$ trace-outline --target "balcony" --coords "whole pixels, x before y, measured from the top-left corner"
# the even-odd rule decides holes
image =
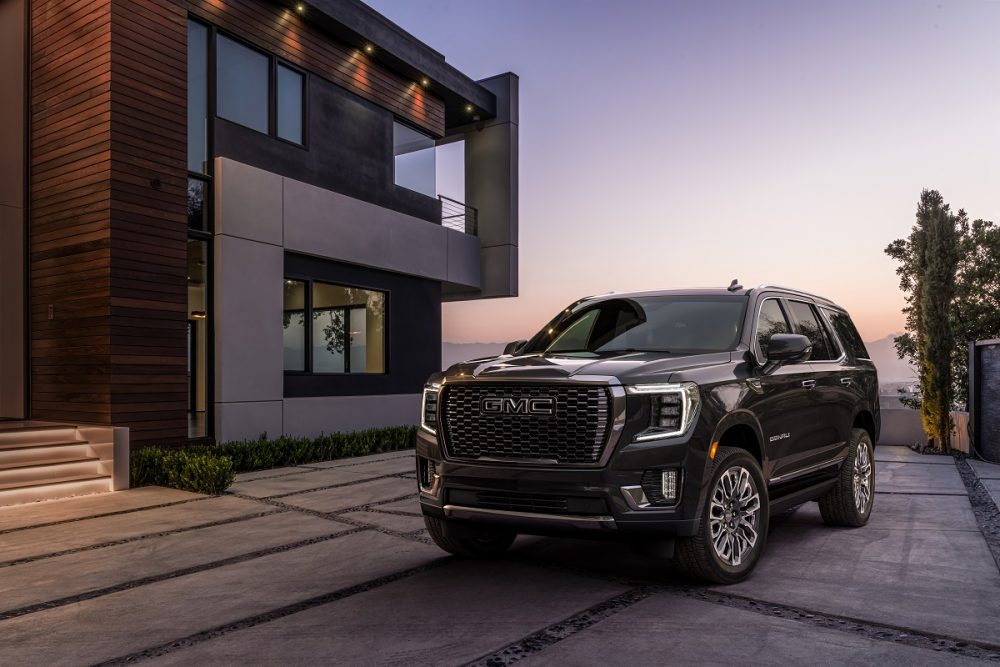
[[[441,206],[441,223],[443,227],[465,233],[474,236],[478,236],[478,211],[475,207],[469,206],[464,203],[442,195],[437,195]]]

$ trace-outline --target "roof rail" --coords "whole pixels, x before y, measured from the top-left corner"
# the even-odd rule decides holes
[[[836,303],[833,300],[818,294],[798,289],[776,284],[762,284],[755,288],[759,290],[768,289],[773,289],[810,297],[824,300],[832,304]]]

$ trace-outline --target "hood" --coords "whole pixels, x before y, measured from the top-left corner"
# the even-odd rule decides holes
[[[731,361],[731,352],[700,354],[674,354],[658,352],[634,352],[597,358],[574,355],[547,355],[535,354],[520,356],[501,356],[493,358],[475,360],[454,365],[443,374],[449,379],[473,378],[483,380],[495,379],[532,381],[563,380],[578,376],[613,376],[623,383],[650,381],[669,381],[669,374],[678,371],[727,363]]]

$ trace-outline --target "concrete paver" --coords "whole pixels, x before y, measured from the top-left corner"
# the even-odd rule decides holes
[[[949,466],[898,462],[880,462],[876,461],[875,492],[913,493],[928,494],[928,493],[962,495],[967,497],[967,491],[953,463]]]
[[[875,458],[876,462],[903,462],[954,466],[954,460],[952,456],[947,455],[921,454],[912,450],[908,447],[889,445],[878,445],[875,449]]]
[[[345,518],[351,519],[373,525],[378,527],[405,533],[411,533],[425,528],[423,518],[376,512],[361,511],[363,512],[353,512],[340,515]]]
[[[0,622],[0,644],[3,648],[3,663],[14,665],[91,664],[135,652],[214,627],[439,559],[439,549],[368,531],[220,568],[185,576]]]
[[[562,641],[521,663],[527,665],[631,665],[654,664],[703,665],[735,664],[746,665],[809,665],[878,664],[937,665],[979,664],[974,661],[945,654],[810,626],[796,621],[777,618],[667,594],[660,594],[646,599],[574,636]]]
[[[378,477],[388,473],[382,473],[374,469],[357,471],[353,468],[330,469],[307,471],[302,474],[279,476],[237,483],[230,487],[229,492],[260,498],[291,493],[297,493],[333,485],[350,483]]]
[[[409,481],[397,478],[386,478],[351,485],[317,491],[281,498],[282,502],[288,505],[323,512],[332,512],[375,502],[396,498],[408,494],[416,495],[415,485]]]
[[[146,511],[77,521],[72,523],[28,529],[7,534],[0,538],[0,563],[45,555],[66,550],[85,547],[157,532],[172,530],[264,512],[271,509],[253,501],[223,496],[180,505],[151,509]]]
[[[327,461],[311,462],[303,465],[311,468],[338,467],[363,465],[368,463],[386,461],[393,461],[398,459],[414,461],[414,449],[376,454],[359,457],[353,457],[337,459]]]
[[[305,664],[329,660],[348,665],[364,664],[403,665],[435,664],[448,665],[462,664],[626,590],[624,586],[508,562],[477,563],[456,561],[444,569],[436,569],[333,604],[325,605],[254,628],[241,631],[173,653],[153,663],[165,665],[220,664]]]
[[[1000,479],[981,479],[982,484],[990,494],[995,504],[1000,508]]]
[[[1000,479],[1000,464],[994,464],[985,462],[977,459],[969,458],[967,461],[980,479],[991,479],[996,480]]]
[[[185,501],[205,497],[201,495],[179,490],[159,487],[143,487],[124,491],[10,506],[0,507],[0,531],[4,531],[29,526],[69,520],[114,512],[122,512],[155,505]]]
[[[337,524],[328,520],[297,513],[278,513],[241,522],[198,529],[193,531],[70,554],[0,569],[0,612],[21,608],[30,605],[75,596],[145,578],[181,570],[340,531],[350,530],[350,526]]]
[[[294,466],[286,467],[272,468],[237,474],[235,478],[236,483],[240,483],[273,477],[290,475],[300,473],[308,472],[314,468]]]

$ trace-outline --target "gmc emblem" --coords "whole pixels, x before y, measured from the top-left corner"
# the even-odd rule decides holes
[[[521,398],[486,397],[481,400],[480,410],[482,414],[498,415],[506,414],[554,415],[555,401],[553,397]]]

